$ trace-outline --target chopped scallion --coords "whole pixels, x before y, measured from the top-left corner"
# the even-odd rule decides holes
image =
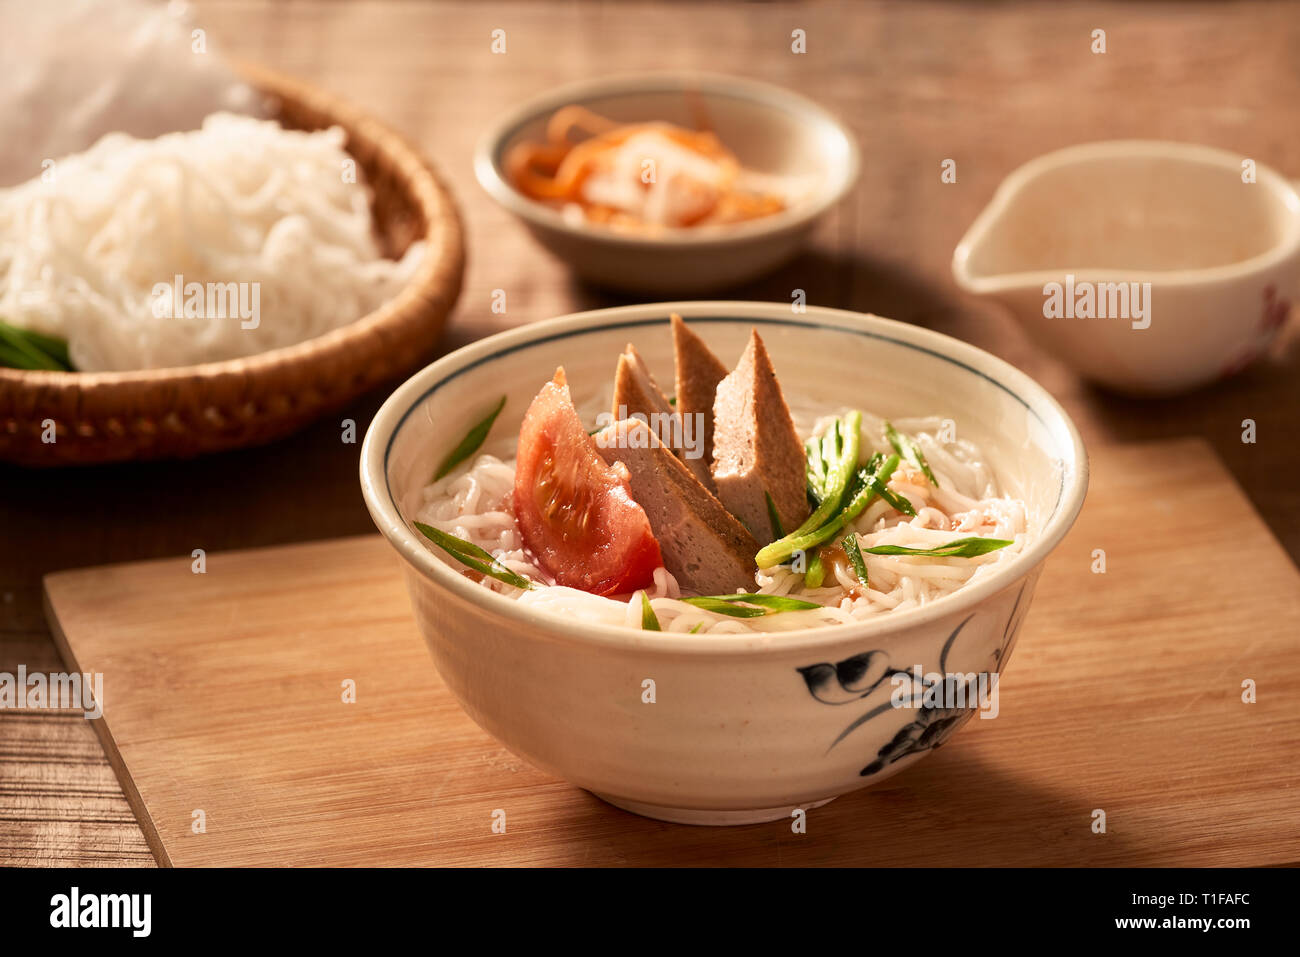
[[[652,631],[660,631],[662,630],[656,614],[645,591],[641,591],[642,609],[642,619],[641,626],[643,630]]]
[[[529,579],[511,570],[482,548],[439,529],[420,522],[413,522],[414,526],[424,535],[464,565],[486,576],[521,589],[530,589],[535,586]]]
[[[805,576],[805,587],[812,588],[821,587],[825,579],[825,569],[820,550],[811,550],[808,554]]]
[[[876,555],[923,557],[976,557],[1011,545],[1014,541],[975,536],[955,540],[942,545],[924,549],[895,545],[881,545],[864,548],[865,552]]]
[[[733,617],[750,618],[786,611],[814,610],[824,607],[815,603],[789,597],[776,595],[738,592],[734,594],[683,598],[682,601],[711,612]]]
[[[865,588],[869,584],[866,566],[855,534],[851,533],[845,537],[841,544],[849,559],[856,576]]]
[[[938,489],[939,485],[916,441],[911,437],[898,432],[889,422],[885,422],[885,430],[887,439],[898,454],[906,461],[920,470],[934,487]]]
[[[848,501],[838,512],[820,519],[820,524],[815,525],[805,522],[798,531],[766,546],[756,554],[756,563],[759,568],[767,568],[784,563],[797,551],[806,551],[831,539],[842,528],[857,517],[876,495],[877,484],[873,482],[862,482]],[[867,472],[882,486],[887,483],[900,462],[899,455],[892,455],[878,463],[873,471]]]
[[[506,404],[506,397],[503,395],[493,410],[482,420],[476,424],[442,462],[434,476],[435,481],[444,477],[452,471],[455,467],[475,453],[482,445],[496,419]]]
[[[68,358],[67,344],[62,340],[28,330],[0,321],[0,365],[30,371],[74,371]]]

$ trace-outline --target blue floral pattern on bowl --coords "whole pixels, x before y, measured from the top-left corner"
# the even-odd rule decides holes
[[[947,637],[939,656],[938,683],[927,675],[917,684],[914,670],[895,667],[886,651],[879,649],[865,651],[834,663],[822,662],[797,668],[813,698],[824,705],[841,706],[865,699],[886,682],[902,684],[904,679],[913,686],[906,694],[917,717],[901,727],[859,774],[868,778],[905,757],[938,748],[968,720],[980,706],[979,675],[949,673],[951,650],[974,615],[962,620]],[[1029,603],[1023,601],[1026,588],[1022,584],[987,673],[995,684],[998,670],[1013,645]],[[897,689],[888,702],[876,705],[850,722],[828,747],[828,752],[859,728],[878,717],[898,710]],[[957,706],[936,706],[926,703],[927,696],[943,702],[963,701]]]

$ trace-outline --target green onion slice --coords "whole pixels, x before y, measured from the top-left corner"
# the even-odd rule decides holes
[[[441,530],[420,522],[413,522],[414,526],[425,536],[464,565],[486,576],[521,589],[527,590],[533,588],[534,584],[527,578],[511,570],[490,554],[480,547]]]
[[[806,551],[833,538],[838,531],[858,516],[876,495],[876,483],[862,483],[851,497],[847,496],[847,504],[823,524],[808,529],[801,526],[800,530],[760,549],[755,558],[758,568],[767,568],[784,563],[797,551]],[[867,467],[868,473],[874,476],[882,486],[887,483],[900,462],[899,455],[892,455],[877,464],[873,471],[871,462]],[[872,464],[878,459],[873,456]]]
[[[864,587],[869,584],[866,566],[855,535],[851,533],[845,537],[841,544],[848,556],[856,576]]]
[[[934,487],[938,488],[939,484],[928,464],[919,446],[913,438],[898,432],[887,420],[885,426],[886,436],[891,445],[902,458],[920,470]]]
[[[645,591],[641,591],[642,607],[642,629],[649,631],[660,631],[662,630],[656,614],[653,609]]]
[[[815,603],[783,596],[740,592],[735,594],[683,598],[682,601],[711,612],[738,618],[753,618],[786,611],[814,610],[824,607]]]
[[[434,477],[435,481],[444,477],[458,465],[470,457],[481,447],[496,419],[506,404],[507,398],[503,395],[493,410],[482,420],[470,429],[466,435],[441,463]]]
[[[821,587],[825,579],[825,569],[820,550],[814,550],[808,553],[807,567],[805,573],[805,587],[812,588]]]
[[[806,480],[808,497],[814,508],[820,504],[824,497],[826,470],[821,455],[821,441],[811,437],[804,444],[806,459]]]
[[[68,344],[65,340],[50,336],[30,330],[25,330],[26,337],[33,345],[53,358],[69,371],[74,371],[70,360]]]
[[[769,613],[763,608],[735,604],[713,596],[701,596],[703,597],[685,598],[681,600],[704,610],[727,616],[741,618],[748,618],[761,617]]]
[[[920,557],[976,557],[1011,545],[1014,541],[975,536],[955,540],[940,546],[924,549],[893,545],[879,545],[862,549],[867,553],[877,555],[890,555]]]
[[[0,320],[0,365],[26,370],[55,371],[73,371],[67,356],[67,344],[61,340],[17,327]]]
[[[907,498],[892,491],[874,475],[865,469],[860,469],[855,478],[854,491],[864,485],[870,485],[873,491],[895,510],[912,517],[916,515],[915,509]]]

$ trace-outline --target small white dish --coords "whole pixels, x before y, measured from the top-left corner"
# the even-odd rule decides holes
[[[859,149],[851,131],[824,109],[795,93],[747,78],[700,73],[626,75],[583,82],[551,91],[506,114],[481,137],[473,157],[477,179],[495,200],[519,218],[540,243],[585,278],[600,285],[632,292],[683,295],[727,288],[768,272],[795,254],[819,219],[848,193],[858,177]],[[791,178],[800,184],[799,196],[791,206],[776,214],[728,226],[677,229],[651,238],[620,233],[603,226],[565,217],[560,211],[523,195],[506,179],[503,159],[518,142],[543,139],[546,122],[556,110],[575,103],[619,122],[664,121],[693,128],[695,107],[702,106],[714,132],[748,170]]]
[[[1300,289],[1300,198],[1295,185],[1268,167],[1237,154],[1198,145],[1156,141],[1108,141],[1069,147],[1038,158],[1011,172],[955,249],[952,269],[959,287],[1004,304],[1039,344],[1091,380],[1127,394],[1154,395],[1182,392],[1236,372],[1260,356],[1282,325]]]
[[[430,365],[398,388],[378,412],[362,444],[360,471],[363,494],[373,519],[402,559],[417,623],[447,686],[474,720],[513,752],[622,808],[655,818],[693,824],[740,824],[779,818],[885,779],[946,740],[974,711],[929,712],[891,707],[886,667],[940,673],[998,673],[1010,655],[1044,560],[1069,529],[1083,503],[1089,468],[1077,429],[1053,398],[1024,374],[980,349],[932,331],[872,316],[814,307],[795,315],[788,304],[693,302],[612,308],[535,323],[474,343]],[[613,359],[631,340],[660,381],[672,381],[672,348],[667,316],[675,310],[726,360],[739,356],[753,327],[762,331],[787,395],[820,407],[860,407],[891,417],[937,414],[953,418],[960,435],[984,446],[1009,494],[1026,500],[1034,536],[1023,552],[991,574],[923,608],[854,624],[779,633],[694,635],[642,631],[571,620],[530,608],[465,578],[408,525],[436,466],[498,395],[508,399],[486,443],[514,434],[533,395],[561,363],[579,405],[608,386]],[[655,682],[656,703],[644,703],[645,680]]]

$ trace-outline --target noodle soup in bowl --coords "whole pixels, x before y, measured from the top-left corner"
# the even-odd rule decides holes
[[[618,806],[659,819],[696,824],[741,824],[785,817],[895,774],[950,738],[991,695],[1012,651],[1044,560],[1074,521],[1085,495],[1088,462],[1075,427],[1049,394],[1022,373],[976,348],[930,331],[871,316],[811,307],[797,315],[787,305],[698,302],[624,307],[551,320],[482,340],[429,366],[398,389],[379,411],[362,448],[361,481],[370,514],[402,559],[416,619],[440,674],[470,716],[511,751]],[[953,591],[917,606],[807,628],[797,614],[762,618],[768,629],[737,628],[653,631],[592,617],[583,602],[523,602],[474,580],[416,530],[438,463],[504,394],[506,400],[480,451],[508,462],[525,408],[560,365],[579,411],[606,402],[615,358],[631,341],[660,382],[672,382],[673,349],[667,319],[676,311],[725,362],[735,361],[756,329],[765,341],[797,423],[811,414],[865,409],[898,423],[934,416],[981,453],[1002,494],[1024,506],[1024,530],[1007,554]]]

